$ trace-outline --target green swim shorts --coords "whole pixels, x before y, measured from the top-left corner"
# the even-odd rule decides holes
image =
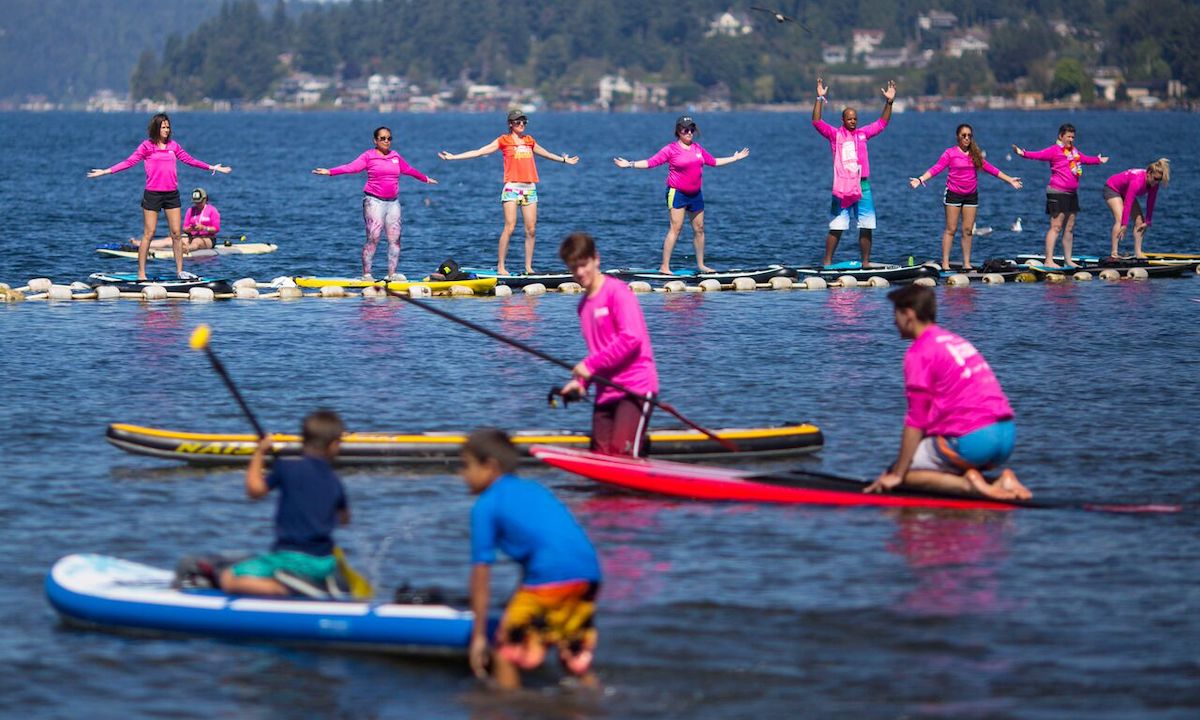
[[[246,576],[272,578],[278,569],[293,575],[314,580],[322,580],[334,573],[338,564],[334,556],[316,556],[294,551],[279,551],[257,556],[233,565],[231,571],[236,576]]]

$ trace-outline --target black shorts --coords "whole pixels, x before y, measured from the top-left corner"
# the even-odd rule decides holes
[[[944,205],[948,206],[969,207],[978,207],[978,191],[967,194],[960,194],[951,191],[947,188],[944,194]]]
[[[181,208],[181,202],[180,195],[177,189],[172,191],[159,191],[145,190],[142,198],[141,207],[145,210],[153,212],[157,212],[160,210]]]
[[[1046,197],[1046,214],[1050,216],[1061,214],[1067,214],[1078,213],[1080,208],[1077,193],[1051,192],[1047,192]]]
[[[1122,198],[1123,196],[1118,192],[1106,184],[1103,189],[1103,197],[1106,203],[1109,200],[1115,198]]]

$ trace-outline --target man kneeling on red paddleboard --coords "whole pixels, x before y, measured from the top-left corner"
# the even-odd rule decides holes
[[[592,431],[592,450],[599,453],[639,457],[645,454],[648,425],[653,406],[651,400],[658,392],[658,377],[651,343],[638,300],[626,284],[601,272],[599,256],[592,236],[582,232],[569,235],[560,246],[560,256],[586,293],[578,307],[581,329],[590,353],[573,368],[573,378],[560,389],[563,397],[582,396],[594,375],[605,378],[639,394],[635,396],[606,384],[600,385],[594,405]]]
[[[1008,460],[1015,443],[1014,413],[989,364],[970,342],[936,325],[936,298],[932,289],[911,284],[888,294],[894,306],[894,321],[902,337],[913,341],[904,358],[905,391],[908,403],[898,459],[865,490],[880,493],[903,485],[914,489],[1002,499],[1029,499],[1032,495],[1006,466],[994,480],[984,477],[983,471],[998,469]]]

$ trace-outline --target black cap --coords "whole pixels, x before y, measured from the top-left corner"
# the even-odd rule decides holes
[[[519,109],[513,109],[508,112],[507,118],[510,123],[515,121],[519,119],[523,119],[528,120],[525,112]]]
[[[690,127],[694,129],[697,127],[696,123],[692,117],[688,115],[682,115],[676,120],[676,128],[686,128]]]

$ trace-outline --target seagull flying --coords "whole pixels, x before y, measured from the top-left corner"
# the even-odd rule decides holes
[[[795,22],[807,32],[811,34],[812,31],[805,25],[799,21],[778,11],[757,6],[753,6],[749,9],[753,10],[768,13],[774,18],[776,22],[781,24],[787,22]]]

